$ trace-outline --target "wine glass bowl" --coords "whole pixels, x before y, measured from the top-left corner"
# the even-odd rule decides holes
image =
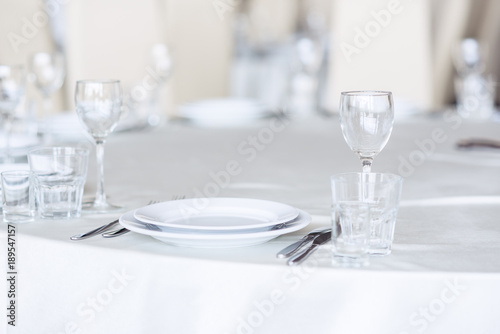
[[[85,211],[101,213],[118,210],[123,207],[108,203],[104,189],[104,177],[103,168],[104,146],[105,141],[108,136],[116,127],[120,118],[122,107],[122,93],[120,81],[116,80],[81,80],[76,83],[75,98],[76,112],[84,128],[93,138],[96,144],[96,153],[98,182],[95,200],[91,203],[87,203],[82,207]]]
[[[24,67],[21,65],[15,65],[11,66],[5,65],[0,65],[0,113],[5,133],[5,162],[12,162],[13,159],[10,150],[10,144],[12,124],[16,109],[23,98],[25,93],[26,75]]]
[[[63,54],[59,52],[50,53],[44,52],[39,52],[32,55],[30,59],[30,77],[34,84],[41,92],[44,98],[44,107],[45,111],[49,111],[52,107],[51,95],[63,86],[65,75],[65,59]]]
[[[378,155],[388,142],[392,131],[394,120],[394,106],[392,92],[376,91],[351,91],[351,92],[341,92],[340,109],[340,120],[342,132],[345,140],[353,152],[357,154],[362,162],[363,168],[363,172],[370,172],[373,159]]]

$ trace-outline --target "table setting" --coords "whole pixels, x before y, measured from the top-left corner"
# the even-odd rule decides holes
[[[316,313],[308,326],[321,319],[323,323],[316,331],[342,330],[346,325],[359,333],[372,328],[410,334],[423,328],[423,321],[437,333],[441,327],[418,312],[422,304],[433,310],[432,316],[450,325],[440,313],[443,308],[455,318],[466,312],[491,323],[496,321],[468,303],[486,303],[489,308],[496,303],[485,296],[485,291],[496,293],[499,263],[497,242],[498,187],[491,181],[497,156],[493,151],[482,157],[491,163],[477,163],[475,178],[465,178],[471,165],[457,162],[478,154],[458,147],[462,138],[496,133],[497,124],[460,123],[460,131],[443,116],[396,120],[392,93],[380,91],[351,91],[342,93],[338,116],[301,118],[261,116],[239,123],[200,123],[177,120],[147,132],[117,132],[122,93],[119,81],[105,80],[83,81],[76,85],[74,119],[80,119],[78,125],[92,137],[95,147],[77,137],[61,146],[37,146],[27,151],[27,163],[6,164],[2,172],[4,219],[2,230],[16,225],[19,259],[35,258],[27,264],[24,259],[17,275],[32,283],[19,285],[19,303],[31,309],[38,302],[62,302],[58,289],[72,296],[64,302],[69,307],[55,316],[56,322],[40,321],[50,315],[50,310],[23,316],[42,324],[45,330],[62,331],[66,327],[90,331],[117,328],[124,333],[165,328],[184,333],[200,332],[200,323],[206,333],[252,331],[260,327],[265,334],[283,326],[287,317],[320,307],[336,321],[324,326],[325,316]],[[138,321],[128,320],[117,327],[116,322],[126,310],[115,299],[125,298],[145,312]],[[358,300],[372,313],[370,325],[353,325],[340,314],[360,309]],[[162,304],[170,313],[167,325],[158,319],[154,305]],[[438,298],[440,291],[454,291],[457,304],[447,303]],[[197,322],[186,326],[186,309],[195,305]],[[383,321],[386,309],[399,315],[390,325]],[[45,256],[51,256],[55,264],[45,269],[33,263],[46,263]],[[68,273],[60,263],[79,262]],[[380,302],[387,293],[395,302]],[[294,321],[284,327],[294,333]],[[179,297],[187,291],[198,291],[184,298]],[[415,158],[429,154],[425,163]],[[64,272],[64,283],[54,277]],[[439,136],[433,135],[438,128],[444,132]],[[22,328],[35,328],[23,321]],[[407,286],[418,286],[419,294]],[[46,279],[37,281],[41,271]],[[235,102],[232,108],[246,107]],[[439,160],[440,155],[454,158]]]
[[[286,41],[265,39],[254,45],[245,25],[263,13],[254,8],[255,12],[238,13],[239,35],[235,71],[240,73],[231,95],[202,94],[196,99],[180,101],[169,116],[162,102],[172,73],[184,64],[182,58],[173,62],[170,45],[155,42],[149,49],[144,77],[131,83],[116,77],[66,76],[67,59],[61,52],[33,52],[26,67],[0,65],[0,112],[5,138],[0,138],[1,250],[7,279],[0,280],[1,300],[7,306],[0,327],[8,333],[178,333],[182,334],[355,333],[495,333],[500,326],[497,311],[500,306],[500,182],[499,118],[489,95],[478,115],[468,103],[467,81],[484,82],[479,46],[475,40],[461,41],[455,57],[468,57],[466,62],[455,59],[457,70],[457,107],[423,112],[397,94],[400,90],[366,90],[360,79],[359,89],[330,94],[323,83],[328,47],[325,23],[316,16],[304,15],[296,37]],[[43,100],[40,119],[30,119],[27,85],[32,83]],[[54,96],[69,85],[75,85],[64,111],[55,114]],[[336,110],[324,110],[321,94],[336,95]],[[293,70],[284,66],[290,50],[296,60]],[[384,9],[371,17],[383,17]]]
[[[499,263],[496,244],[497,188],[492,180],[495,168],[479,164],[474,178],[468,178],[470,165],[429,159],[425,164],[414,166],[413,174],[405,177],[390,256],[369,256],[369,264],[355,268],[333,265],[333,241],[329,240],[316,248],[301,264],[288,266],[288,261],[314,244],[313,237],[288,258],[277,254],[310,233],[325,232],[322,238],[331,238],[333,196],[330,180],[334,174],[361,173],[360,161],[345,142],[338,116],[327,119],[318,117],[299,122],[290,121],[282,132],[276,132],[273,140],[249,162],[250,155],[237,152],[233,148],[256,136],[271,119],[239,127],[220,128],[214,133],[208,128],[176,123],[144,133],[113,133],[107,138],[105,163],[106,193],[111,201],[125,206],[123,211],[104,213],[86,213],[83,209],[79,217],[68,219],[40,219],[24,224],[17,224],[20,268],[19,303],[30,309],[42,302],[51,306],[36,313],[18,311],[25,317],[20,326],[30,331],[41,325],[47,331],[64,331],[67,326],[87,331],[117,330],[126,333],[163,328],[182,333],[244,332],[250,328],[267,333],[282,327],[294,333],[298,322],[289,318],[320,308],[323,312],[313,314],[307,324],[320,333],[350,327],[355,333],[371,329],[413,333],[420,329],[408,319],[425,320],[418,310],[429,305],[450,284],[456,286],[456,303],[444,304],[448,309],[434,322],[428,321],[430,333],[450,327],[448,319],[467,315],[490,325],[496,321],[476,305],[496,306],[488,295],[495,294]],[[257,211],[253,204],[245,222],[260,225],[251,237],[240,231],[195,231],[200,237],[192,237],[191,228],[160,225],[160,223],[190,223],[177,215],[178,211],[161,211],[158,232],[136,217],[137,210],[153,210],[154,206],[181,209],[180,203],[200,200],[206,184],[216,184],[214,175],[219,175],[219,196],[222,202],[192,222],[213,223],[211,214],[223,212],[230,218],[247,213],[245,205],[236,212],[226,212],[225,199],[245,202],[250,199],[274,203],[269,210]],[[446,142],[436,146],[436,153],[465,158],[470,153],[455,149],[455,142],[469,134],[495,135],[497,125],[463,124],[460,132],[438,117],[396,123],[384,149],[376,157],[373,170],[399,174],[400,156],[409,161],[410,154],[419,147],[412,141],[440,126],[449,137]],[[299,220],[298,230],[262,231],[267,223],[275,224],[274,205],[292,207],[310,216],[310,220]],[[360,307],[371,314],[370,324],[353,324],[341,316],[347,312],[360,311]],[[95,229],[118,219],[119,223],[89,238],[75,241],[69,238]],[[99,179],[96,171],[89,165],[85,193],[91,196]],[[133,231],[117,237],[104,238],[100,235],[123,227]],[[141,311],[140,317],[122,320],[130,305]],[[228,174],[227,161],[239,162],[239,173]],[[274,305],[272,316],[264,316],[262,306]],[[108,290],[109,282],[124,282],[120,289]],[[54,314],[50,308],[57,303],[68,306]],[[165,322],[158,316],[158,304],[167,313]],[[388,311],[397,315],[391,323],[384,320]],[[466,316],[456,326],[471,328]],[[221,152],[216,157],[206,146]],[[213,244],[238,247],[212,248]],[[285,215],[285,224],[295,219]],[[257,327],[259,316],[266,322]],[[232,179],[224,184],[223,174]],[[158,212],[145,211],[154,217]],[[190,205],[184,210],[193,213]],[[182,246],[171,244],[180,241]]]

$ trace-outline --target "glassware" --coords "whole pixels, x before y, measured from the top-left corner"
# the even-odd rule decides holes
[[[12,125],[16,109],[24,96],[25,92],[26,76],[24,67],[20,65],[9,66],[5,65],[0,65],[0,115],[2,119],[5,133],[5,156],[4,163],[12,163],[13,159],[11,155],[10,146],[10,142],[12,129]]]
[[[77,81],[75,95],[75,99],[76,111],[80,120],[84,127],[94,139],[96,144],[97,172],[98,181],[97,185],[96,198],[92,203],[83,205],[84,211],[101,213],[118,210],[123,207],[108,203],[104,189],[104,171],[103,167],[104,147],[105,141],[107,137],[115,128],[120,118],[122,107],[122,93],[120,81],[116,80],[85,80],[81,81]]]
[[[485,74],[485,60],[488,54],[488,47],[472,38],[468,38],[461,41],[457,47],[453,55],[454,65],[456,70],[455,79],[455,91],[457,103],[456,104],[459,115],[465,119],[482,120],[489,120],[495,112],[495,77]]]
[[[37,200],[38,212],[41,218],[48,219],[67,219],[80,217],[82,206],[82,200],[87,174],[89,150],[85,148],[71,147],[45,147],[31,150],[28,154],[28,160],[33,176],[34,188]]]
[[[160,117],[159,115],[161,108],[161,92],[165,89],[165,85],[172,73],[172,61],[170,52],[167,45],[159,43],[152,46],[149,57],[148,66],[148,74],[154,77],[156,84],[150,93],[151,94],[150,107],[150,112],[147,118],[148,125],[154,126],[158,125],[160,121]]]
[[[370,173],[373,160],[381,151],[385,146],[388,141],[392,131],[394,120],[394,116],[393,97],[391,92],[377,91],[351,91],[351,92],[341,92],[340,109],[340,121],[343,134],[345,140],[349,146],[361,159],[363,168],[363,172]]]
[[[390,254],[393,241],[396,222],[402,190],[403,178],[398,175],[387,173],[366,173],[352,173],[336,174],[331,177],[332,192],[332,196],[334,207],[338,214],[346,210],[361,210],[359,214],[364,210],[361,205],[368,206],[370,218],[369,254],[382,256]],[[337,231],[332,236],[338,235],[341,233]],[[362,232],[361,228],[358,232]]]
[[[339,201],[332,207],[332,237],[333,263],[337,265],[358,267],[368,265],[369,261],[370,227],[370,208],[366,203],[360,202],[343,202]]]
[[[32,186],[32,176],[30,171],[22,170],[12,170],[10,171],[5,171],[1,173],[2,193],[3,215],[3,221],[7,223],[24,223],[33,222],[35,217],[35,203]]]
[[[65,61],[63,53],[58,52],[52,53],[40,52],[32,55],[30,62],[30,77],[33,81],[35,85],[42,93],[44,98],[44,102],[43,104],[45,112],[49,112],[52,107],[51,95],[63,86],[65,75]]]

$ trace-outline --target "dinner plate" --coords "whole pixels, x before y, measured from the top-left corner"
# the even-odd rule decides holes
[[[244,124],[251,120],[262,118],[272,114],[265,105],[256,101],[250,99],[230,98],[224,99],[216,99],[206,100],[190,103],[179,107],[178,112],[178,116],[200,126],[228,126]]]
[[[167,227],[198,230],[236,230],[254,228],[264,228],[292,220],[298,216],[298,209],[285,204],[266,200],[239,198],[195,198],[181,200],[169,201],[146,206],[138,209],[134,212],[135,219],[144,222]]]
[[[293,232],[301,229],[307,226],[311,221],[311,216],[304,211],[298,209],[298,215],[294,220],[284,223],[283,227],[274,229],[251,231],[245,230],[229,232],[225,231],[200,231],[181,229],[176,229],[167,227],[144,223],[134,218],[134,211],[130,211],[124,214],[120,217],[119,222],[122,226],[134,232],[141,234],[150,236],[165,243],[177,246],[196,248],[228,248],[249,246],[264,243],[281,235]]]

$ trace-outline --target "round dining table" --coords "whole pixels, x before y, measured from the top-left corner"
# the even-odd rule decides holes
[[[344,141],[337,115],[315,115],[296,117],[267,117],[240,124],[201,124],[173,118],[160,127],[139,131],[119,131],[110,135],[105,148],[105,189],[110,202],[124,205],[122,212],[95,214],[83,212],[80,218],[65,220],[36,219],[32,223],[12,225],[0,223],[0,252],[6,275],[0,284],[3,313],[0,333],[121,333],[217,334],[380,333],[386,334],[447,333],[499,333],[500,326],[500,150],[491,148],[458,148],[457,143],[466,138],[500,139],[500,121],[470,122],[449,111],[396,117],[391,139],[374,161],[372,171],[399,174],[404,180],[391,255],[370,258],[369,267],[347,268],[332,265],[331,245],[325,244],[300,265],[289,266],[275,254],[313,229],[330,226],[332,204],[330,178],[334,173],[361,172],[361,163]],[[302,229],[257,245],[226,248],[181,247],[162,242],[149,236],[132,232],[113,238],[94,237],[77,241],[70,240],[70,236],[94,229],[150,202],[202,197],[247,198],[280,202],[307,212],[312,218],[311,223]],[[95,160],[91,153],[85,195],[93,196],[96,182]],[[54,142],[50,145],[91,145],[83,136],[81,141]]]

